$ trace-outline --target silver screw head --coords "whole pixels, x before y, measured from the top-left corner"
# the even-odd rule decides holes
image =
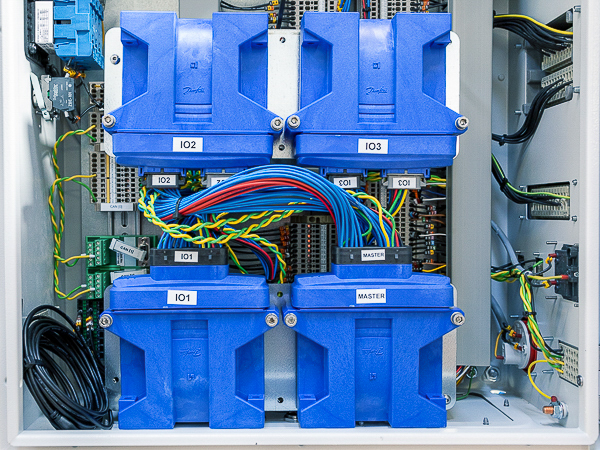
[[[451,316],[451,321],[454,325],[459,326],[463,325],[465,321],[465,318],[463,314],[459,312],[454,312]]]
[[[280,131],[283,129],[284,123],[282,118],[280,117],[275,117],[271,122],[271,128],[275,131]]]
[[[456,128],[460,130],[464,130],[468,127],[469,123],[469,121],[467,117],[463,116],[456,118],[455,124]]]
[[[583,386],[584,381],[582,376],[580,375],[578,375],[576,379],[577,383],[577,384],[579,387]]]
[[[119,63],[120,61],[120,57],[118,55],[114,54],[112,55],[111,55],[109,59],[112,64],[115,65]]]
[[[274,313],[269,313],[265,318],[265,320],[266,324],[270,327],[275,327],[278,323],[278,316]]]
[[[300,119],[297,115],[293,115],[289,117],[287,121],[289,127],[295,129],[299,127],[300,125]]]
[[[451,402],[451,397],[447,394],[443,394],[444,397],[446,402],[446,405],[449,405]]]
[[[109,114],[102,116],[102,122],[105,128],[111,128],[116,124],[116,120],[115,117]]]
[[[293,313],[289,313],[285,315],[285,321],[286,325],[290,327],[294,327],[297,323],[297,316]]]
[[[106,328],[110,327],[113,323],[113,321],[112,317],[108,314],[103,314],[105,315],[100,316],[98,323],[101,328]]]

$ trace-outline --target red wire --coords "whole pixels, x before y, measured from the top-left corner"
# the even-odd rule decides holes
[[[329,203],[318,191],[306,184],[298,181],[281,178],[271,178],[266,180],[258,180],[243,182],[236,186],[232,186],[203,198],[179,211],[182,214],[188,215],[197,211],[208,208],[225,198],[232,198],[255,191],[276,186],[286,186],[295,187],[310,193],[319,199],[324,205],[335,222],[335,217]],[[161,219],[168,220],[172,219],[172,214]]]

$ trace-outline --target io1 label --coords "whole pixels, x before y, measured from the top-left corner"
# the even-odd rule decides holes
[[[388,139],[358,139],[358,153],[379,154],[388,154]]]
[[[195,291],[171,290],[169,290],[167,297],[167,304],[174,305],[186,305],[184,306],[193,305],[197,305],[197,292]]]
[[[203,152],[203,138],[181,137],[173,137],[173,152]]]
[[[174,256],[174,262],[186,263],[187,262],[193,262],[197,263],[198,261],[198,253],[196,252],[184,251],[175,251]]]
[[[367,304],[382,303],[386,303],[386,289],[356,289],[356,304]]]

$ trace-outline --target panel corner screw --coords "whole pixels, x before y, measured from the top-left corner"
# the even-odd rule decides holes
[[[483,420],[483,425],[489,425],[489,419],[486,417],[484,417]]]
[[[111,316],[108,314],[103,314],[99,319],[98,323],[101,328],[106,328],[110,327],[113,323],[113,321],[112,316]]]
[[[111,128],[116,124],[116,120],[115,117],[109,114],[102,116],[102,122],[105,128]]]
[[[571,220],[574,222],[578,222],[576,221],[578,220],[576,215],[572,216]]]
[[[295,129],[299,127],[300,125],[300,119],[297,115],[293,115],[288,118],[287,123],[289,127]]]
[[[285,321],[286,325],[290,327],[294,327],[297,323],[297,316],[293,313],[289,313],[285,315]]]
[[[575,187],[578,183],[578,180],[577,179],[573,179],[575,180],[572,180],[572,183]]]
[[[460,312],[453,312],[451,316],[451,323],[457,326],[461,326],[465,322],[465,318],[463,314]]]
[[[112,54],[109,59],[112,64],[115,65],[119,63],[120,61],[120,57],[116,54]]]
[[[282,118],[280,117],[276,117],[272,119],[271,124],[271,128],[275,131],[280,131],[283,129],[284,123]]]
[[[504,400],[504,405],[505,407],[509,407],[509,400],[507,399]]]
[[[583,386],[584,382],[583,377],[580,375],[579,374],[576,378],[577,384],[579,387]]]
[[[269,313],[265,318],[265,320],[266,324],[270,327],[275,327],[278,323],[278,316],[274,313]]]
[[[456,128],[460,130],[464,130],[468,127],[469,123],[469,121],[467,117],[463,116],[456,118],[455,124]]]

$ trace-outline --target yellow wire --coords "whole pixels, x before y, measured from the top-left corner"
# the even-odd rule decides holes
[[[404,190],[400,203],[396,211],[392,213],[392,216],[396,216],[400,211],[403,205],[408,194],[408,190]]]
[[[79,255],[64,259],[61,258],[56,255],[53,256],[57,259],[59,259],[59,262],[65,264],[73,260],[82,259],[87,259],[92,258],[93,255]]]
[[[573,32],[566,31],[560,30],[553,28],[534,19],[528,16],[516,14],[507,14],[503,15],[497,15],[493,18],[519,18],[528,20],[537,25],[547,30],[563,35],[572,36]]]
[[[230,254],[239,267],[241,267],[244,272],[245,270],[241,265],[237,257],[237,256],[231,247],[227,242],[225,245],[227,248]]]
[[[541,360],[536,360],[531,363],[528,367],[527,373],[530,381],[533,386],[538,393],[544,397],[550,400],[551,400],[551,396],[548,395],[541,391],[535,383],[532,377],[531,372],[532,369],[535,364],[544,362],[548,363],[549,361],[545,359],[539,359]]]
[[[379,201],[375,197],[365,194],[361,194],[363,195],[358,195],[358,198],[363,199],[367,199],[374,203],[377,207],[378,211],[379,222],[381,229],[386,241],[387,246],[390,247],[390,240],[385,228],[383,221],[383,209]],[[352,195],[357,194],[353,191],[349,190],[347,191]]]
[[[423,270],[421,271],[427,273],[435,272],[442,269],[447,267],[447,265],[443,264],[445,265],[442,265],[433,269]]]
[[[67,300],[73,300],[81,296],[82,295],[93,291],[93,289],[86,289],[73,296],[69,297],[67,297]]]
[[[538,280],[561,280],[563,279],[562,276],[543,277],[535,276],[531,276],[531,275],[527,278]]]
[[[503,332],[503,330],[501,330],[498,335],[496,339],[494,351],[494,355],[497,359],[497,351],[500,338]]]

